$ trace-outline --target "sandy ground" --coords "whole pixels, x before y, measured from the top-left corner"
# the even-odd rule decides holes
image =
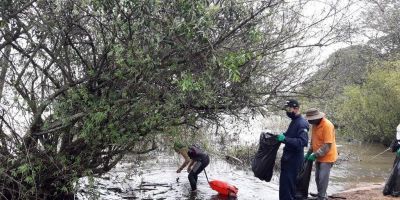
[[[399,197],[383,196],[382,190],[383,192],[384,183],[380,183],[382,184],[376,184],[369,186],[359,187],[341,192],[332,196],[337,197],[343,197],[349,200],[389,200],[400,199]],[[333,200],[341,199],[342,198],[329,198]]]

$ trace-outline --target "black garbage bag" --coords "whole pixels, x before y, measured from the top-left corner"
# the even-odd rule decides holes
[[[296,182],[296,196],[295,194],[296,200],[300,200],[307,199],[308,197],[308,192],[311,175],[312,168],[313,164],[313,161],[305,160],[303,164],[302,168],[297,177]]]
[[[396,152],[400,147],[400,143],[399,145],[400,140],[395,139],[391,142],[390,147],[392,152]]]
[[[387,180],[384,187],[383,191],[383,195],[391,195],[396,197],[400,196],[400,160],[399,156],[396,155],[396,157],[393,165],[393,169],[392,169],[388,179]]]
[[[252,162],[252,171],[254,172],[254,176],[260,179],[260,180],[264,180],[268,183],[271,179],[273,174],[273,168],[275,164],[276,155],[280,145],[280,142],[277,141],[277,136],[267,132],[262,132],[260,135],[259,146],[258,150],[253,161]]]

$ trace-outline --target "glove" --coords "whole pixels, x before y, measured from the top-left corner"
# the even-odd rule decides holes
[[[285,139],[285,135],[282,133],[278,135],[277,138],[277,139],[279,142],[283,142]]]
[[[309,156],[308,155],[306,159],[309,161],[315,161],[316,159],[316,155],[313,153],[312,152]]]
[[[307,152],[304,157],[307,161],[308,158],[311,154],[311,152]]]
[[[400,156],[400,148],[396,151],[396,155],[399,156]]]

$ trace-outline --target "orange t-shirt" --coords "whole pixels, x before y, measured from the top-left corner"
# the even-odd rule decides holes
[[[311,137],[312,148],[313,152],[316,152],[322,145],[326,143],[330,143],[331,145],[330,149],[326,155],[319,157],[317,157],[317,161],[322,162],[335,162],[337,158],[337,150],[335,136],[335,131],[334,126],[328,119],[324,118],[323,118],[320,123],[316,126],[312,126],[312,139]]]

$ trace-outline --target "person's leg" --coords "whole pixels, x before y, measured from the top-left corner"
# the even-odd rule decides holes
[[[319,176],[318,180],[316,179],[317,182],[316,182],[318,190],[318,199],[321,200],[326,200],[328,199],[327,190],[329,182],[330,171],[333,164],[334,163],[319,163],[318,178]]]
[[[193,169],[189,172],[189,176],[188,176],[190,183],[192,191],[197,189],[197,184],[198,176],[205,167],[209,164],[209,159],[207,155],[207,158],[206,158],[201,161],[197,161],[192,168]]]
[[[281,160],[281,172],[280,176],[279,193],[279,199],[282,200],[293,200],[295,199],[296,189],[296,181],[297,175],[300,170],[302,162],[302,158],[303,154],[299,155],[294,154],[284,153]]]
[[[295,178],[294,178],[296,174],[294,170],[287,167],[282,167],[284,168],[281,168],[280,180],[279,189],[279,199],[282,200],[294,200],[295,194]]]
[[[320,189],[320,184],[318,184],[320,181],[320,165],[321,163],[317,161],[315,163],[316,170],[315,168],[315,182],[317,186],[317,190],[318,192],[322,189]]]
[[[208,155],[206,156],[203,157],[205,158],[202,158],[200,167],[196,170],[199,175],[209,164],[209,159]]]
[[[279,180],[279,200],[289,199],[288,198],[289,192],[287,191],[287,187],[285,187],[287,183],[287,173],[285,168],[282,164],[284,163],[281,161],[281,170]]]
[[[189,173],[188,177],[190,184],[192,192],[193,191],[197,189],[197,174],[193,172],[193,171],[192,169]]]
[[[205,168],[202,168],[203,164],[201,161],[196,161],[196,162],[193,166],[191,171],[193,171],[197,176],[201,171],[203,169]]]
[[[196,162],[193,166],[189,173],[188,177],[190,184],[192,192],[193,191],[197,189],[197,180],[198,172],[197,174],[195,170],[202,164],[200,162]]]
[[[198,175],[208,166],[209,162],[209,157],[207,156],[205,156],[202,160],[198,162],[200,164],[193,167],[193,171]],[[196,180],[197,182],[197,177]]]

